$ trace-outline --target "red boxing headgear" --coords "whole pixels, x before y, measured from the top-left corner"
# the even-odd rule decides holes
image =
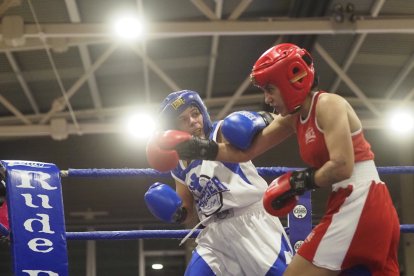
[[[315,74],[312,57],[305,49],[301,48],[296,45],[288,43],[283,43],[275,46],[267,50],[256,62],[253,67],[251,75],[251,80],[253,84],[264,89],[266,85],[271,84],[275,85],[279,89],[285,105],[290,114],[300,108],[306,97],[309,94],[315,78]]]

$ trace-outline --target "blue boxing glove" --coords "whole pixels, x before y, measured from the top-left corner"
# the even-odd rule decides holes
[[[149,190],[144,194],[145,202],[148,208],[153,215],[159,219],[171,223],[180,223],[184,221],[187,215],[187,211],[182,205],[182,200],[174,190],[169,186],[159,182],[157,182],[150,186]]]
[[[256,134],[272,122],[274,118],[269,112],[265,112],[237,111],[239,112],[234,112],[229,115],[224,119],[222,124],[221,131],[225,139],[232,145],[240,149],[244,150],[248,148]]]

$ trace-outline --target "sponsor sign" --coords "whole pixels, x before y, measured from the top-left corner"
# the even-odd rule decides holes
[[[68,275],[68,262],[66,242],[66,236],[59,170],[54,164],[28,161],[2,161],[6,169],[6,178],[7,200],[9,211],[9,218],[11,234],[11,240],[13,259],[13,271],[14,275],[44,276],[64,276]]]

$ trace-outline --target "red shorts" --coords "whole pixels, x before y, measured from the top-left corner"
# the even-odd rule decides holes
[[[9,229],[8,212],[7,203],[6,201],[1,205],[0,210],[0,223],[8,229]]]
[[[368,268],[373,276],[390,276],[399,275],[399,270],[397,254],[398,250],[400,233],[400,223],[388,190],[385,184],[379,180],[375,167],[368,163],[364,162],[355,166],[353,177],[347,180],[333,185],[333,191],[329,199],[327,211],[318,225],[314,228],[298,251],[300,255],[317,266],[337,271],[347,269],[358,265],[362,265]]]

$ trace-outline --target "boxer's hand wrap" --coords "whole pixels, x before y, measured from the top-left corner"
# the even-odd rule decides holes
[[[303,195],[307,190],[311,190],[319,187],[315,184],[314,177],[316,169],[312,168],[307,168],[307,169],[299,171],[293,171],[290,177],[290,182],[292,189],[295,193],[295,195]]]
[[[274,120],[274,118],[271,114],[270,112],[263,111],[259,111],[258,113],[262,118],[265,123],[266,127],[267,126]]]
[[[198,159],[199,160],[215,160],[219,150],[218,145],[215,141],[192,136],[190,139],[179,144],[175,147],[176,150],[181,159],[188,160]]]
[[[177,209],[172,218],[172,222],[175,223],[180,224],[184,222],[187,217],[188,213],[186,208],[184,207],[179,207],[181,208]]]

